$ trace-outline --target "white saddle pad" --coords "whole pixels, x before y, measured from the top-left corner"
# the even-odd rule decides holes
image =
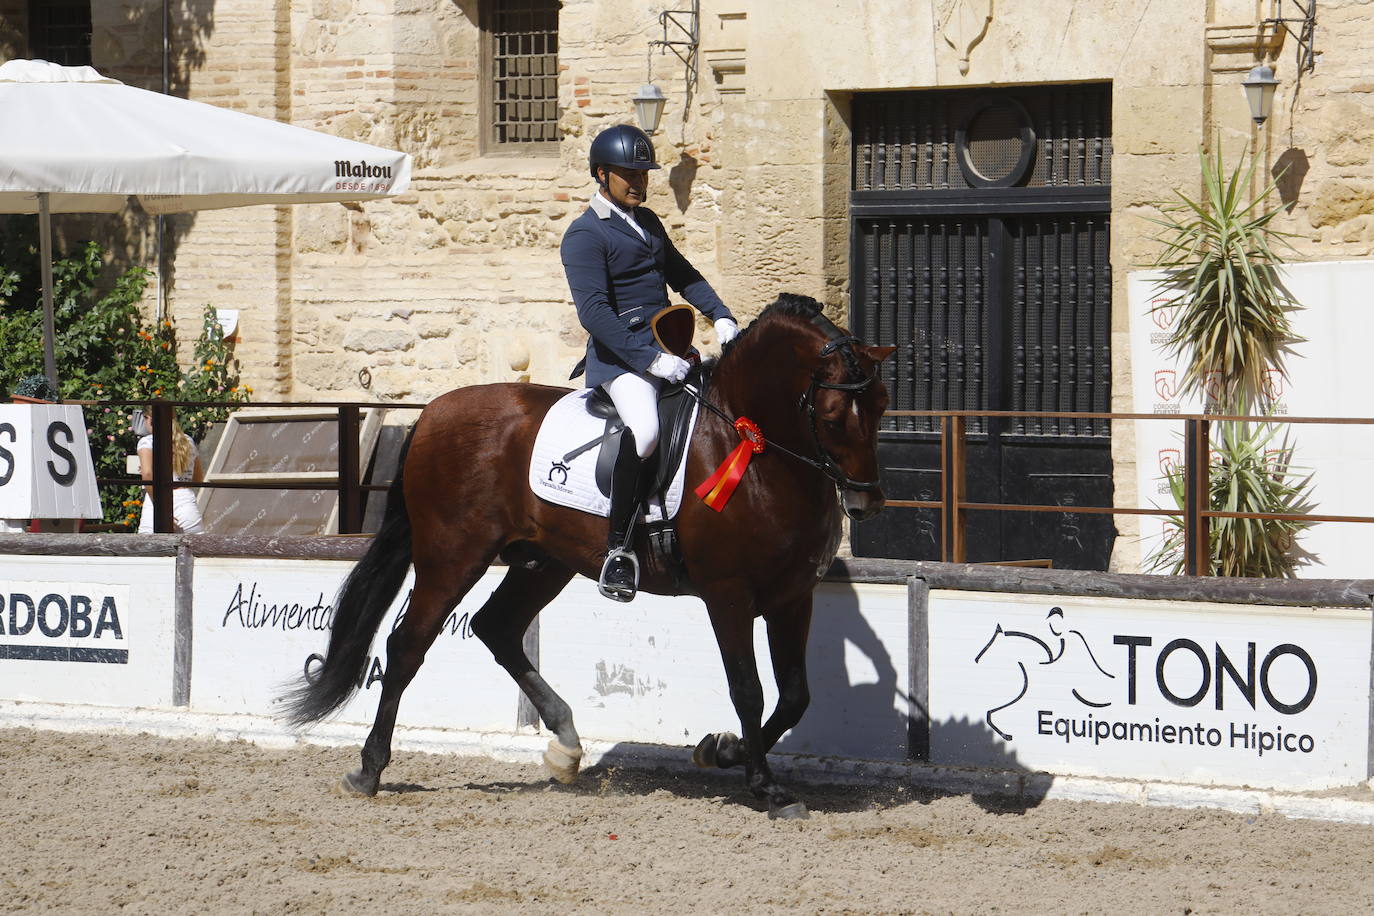
[[[567,461],[567,454],[604,434],[606,421],[589,413],[585,402],[594,389],[584,388],[569,393],[554,404],[543,420],[534,444],[529,474],[529,483],[534,493],[546,501],[604,517],[609,517],[610,500],[596,486],[595,471],[600,443]],[[680,505],[684,488],[686,460],[679,462],[666,495],[665,506],[652,497],[645,518],[650,521],[666,520],[674,517]],[[688,442],[694,429],[698,408],[694,405],[689,423]]]

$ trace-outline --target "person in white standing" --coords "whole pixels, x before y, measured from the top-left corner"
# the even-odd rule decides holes
[[[204,478],[204,471],[197,447],[193,440],[183,432],[174,414],[172,420],[173,482],[201,482]],[[173,517],[176,532],[193,534],[204,533],[204,526],[194,490],[183,487],[173,487]],[[145,414],[142,410],[134,412],[131,418],[131,430],[140,437],[137,444],[141,479],[151,482],[153,475],[153,435]],[[139,534],[154,533],[154,518],[152,485],[144,485],[145,494],[138,530]]]

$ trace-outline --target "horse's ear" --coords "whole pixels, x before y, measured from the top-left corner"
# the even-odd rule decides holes
[[[897,346],[864,346],[860,348],[862,353],[876,363],[880,363],[892,355],[896,350]]]

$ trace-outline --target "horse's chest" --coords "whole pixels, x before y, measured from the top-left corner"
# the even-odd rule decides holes
[[[780,566],[804,563],[807,572],[814,574],[814,578],[807,587],[811,587],[827,573],[840,547],[843,532],[840,515],[837,506],[826,505],[819,513],[825,521],[821,526],[815,526],[813,514],[811,524],[797,527],[792,538],[783,539],[787,546],[776,559]]]

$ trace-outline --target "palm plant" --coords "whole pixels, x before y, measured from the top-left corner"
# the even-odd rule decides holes
[[[1288,235],[1269,226],[1279,211],[1262,209],[1278,185],[1273,180],[1248,204],[1245,199],[1257,163],[1240,164],[1227,176],[1220,150],[1200,154],[1205,195],[1196,201],[1177,191],[1179,202],[1161,208],[1164,217],[1150,220],[1163,229],[1155,238],[1165,246],[1155,265],[1165,270],[1158,309],[1178,309],[1165,349],[1185,363],[1182,391],[1204,390],[1212,406],[1239,413],[1264,397],[1263,375],[1272,368],[1283,372],[1283,350],[1292,337],[1287,311],[1299,307],[1282,285],[1277,271],[1283,260],[1274,249],[1274,241],[1286,244]]]
[[[1269,447],[1279,429],[1270,423],[1221,422],[1209,474],[1209,508],[1215,511],[1296,515],[1311,512],[1310,473],[1300,479],[1291,465],[1292,447],[1286,437],[1275,447]],[[1293,549],[1298,535],[1311,526],[1312,522],[1276,519],[1212,518],[1209,525],[1209,552],[1218,575],[1248,577],[1291,577],[1299,561]],[[1167,517],[1163,546],[1146,561],[1147,571],[1179,575],[1184,573],[1184,525],[1182,515]],[[1185,501],[1185,481],[1181,468],[1166,477],[1176,504],[1182,508]]]
[[[1283,286],[1278,271],[1282,262],[1274,243],[1287,244],[1287,235],[1269,226],[1279,211],[1263,209],[1278,184],[1271,182],[1247,204],[1246,193],[1254,177],[1255,160],[1227,172],[1219,151],[1200,154],[1204,194],[1197,202],[1179,192],[1179,203],[1161,208],[1164,218],[1151,220],[1162,228],[1155,238],[1165,246],[1155,265],[1164,269],[1159,309],[1177,309],[1165,350],[1185,364],[1181,390],[1202,392],[1207,410],[1246,415],[1257,405],[1267,412],[1271,401],[1264,380],[1268,372],[1284,373],[1283,352],[1293,338],[1287,312],[1300,307]],[[1286,437],[1277,448],[1270,447],[1278,428],[1265,422],[1226,421],[1216,425],[1211,445],[1208,510],[1215,511],[1302,515],[1311,510],[1311,475],[1299,476],[1290,465],[1293,447]],[[1294,550],[1295,538],[1312,523],[1291,520],[1212,518],[1209,525],[1209,552],[1218,575],[1279,577],[1294,575],[1299,558]],[[1178,573],[1184,569],[1183,519],[1178,515],[1167,521],[1164,542],[1146,562],[1147,570]],[[1176,506],[1185,506],[1184,478],[1180,470],[1167,478]]]

